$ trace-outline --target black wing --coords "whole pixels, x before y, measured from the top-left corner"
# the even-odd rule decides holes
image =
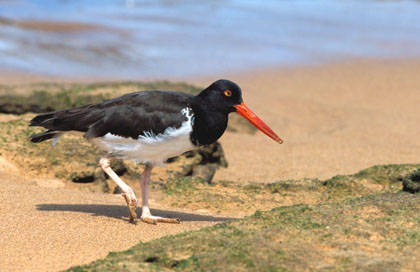
[[[182,123],[188,119],[181,112],[182,109],[187,107],[192,103],[193,95],[181,93],[164,91],[142,91],[128,94],[96,104],[93,104],[38,115],[30,121],[30,126],[40,126],[49,130],[39,134],[31,135],[31,142],[40,142],[54,137],[56,134],[68,131],[74,131],[85,132],[84,137],[91,139],[96,137],[100,137],[108,133],[124,137],[130,137],[135,139],[147,132],[151,132],[155,134],[163,133],[167,127],[180,127]]]

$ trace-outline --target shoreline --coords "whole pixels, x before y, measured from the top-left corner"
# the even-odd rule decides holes
[[[106,75],[102,76],[93,75],[91,76],[58,76],[51,74],[39,73],[13,68],[0,67],[0,85],[14,85],[27,84],[55,82],[72,83],[82,83],[126,81],[167,81],[184,82],[194,84],[198,84],[203,87],[207,86],[212,81],[224,78],[226,79],[239,78],[239,79],[276,73],[282,74],[295,73],[299,71],[306,71],[332,69],[336,67],[342,67],[364,65],[372,66],[379,65],[412,65],[420,62],[420,56],[418,57],[373,58],[357,58],[341,59],[328,61],[308,63],[297,63],[293,65],[281,65],[265,66],[254,68],[249,68],[228,72],[218,72],[208,73],[204,75],[190,76],[171,76],[163,77],[159,76],[137,77],[110,77]]]

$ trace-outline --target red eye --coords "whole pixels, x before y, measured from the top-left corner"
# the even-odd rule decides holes
[[[230,97],[232,96],[232,92],[229,90],[225,90],[224,93],[225,96]]]

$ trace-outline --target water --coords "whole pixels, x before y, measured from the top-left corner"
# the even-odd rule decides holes
[[[146,1],[126,0],[47,0],[0,0],[0,68],[10,68],[51,75],[70,76],[98,76],[128,78],[149,78],[181,77],[247,70],[259,68],[319,63],[356,58],[407,58],[420,56],[420,1],[344,1],[339,0],[311,1],[296,0],[270,1],[233,0],[229,1],[155,0]]]

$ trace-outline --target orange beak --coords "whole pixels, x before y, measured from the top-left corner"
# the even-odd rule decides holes
[[[238,115],[239,114],[260,130],[265,134],[280,144],[282,144],[283,140],[275,133],[257,116],[242,102],[242,103],[238,105],[234,105],[234,106],[237,110]]]

